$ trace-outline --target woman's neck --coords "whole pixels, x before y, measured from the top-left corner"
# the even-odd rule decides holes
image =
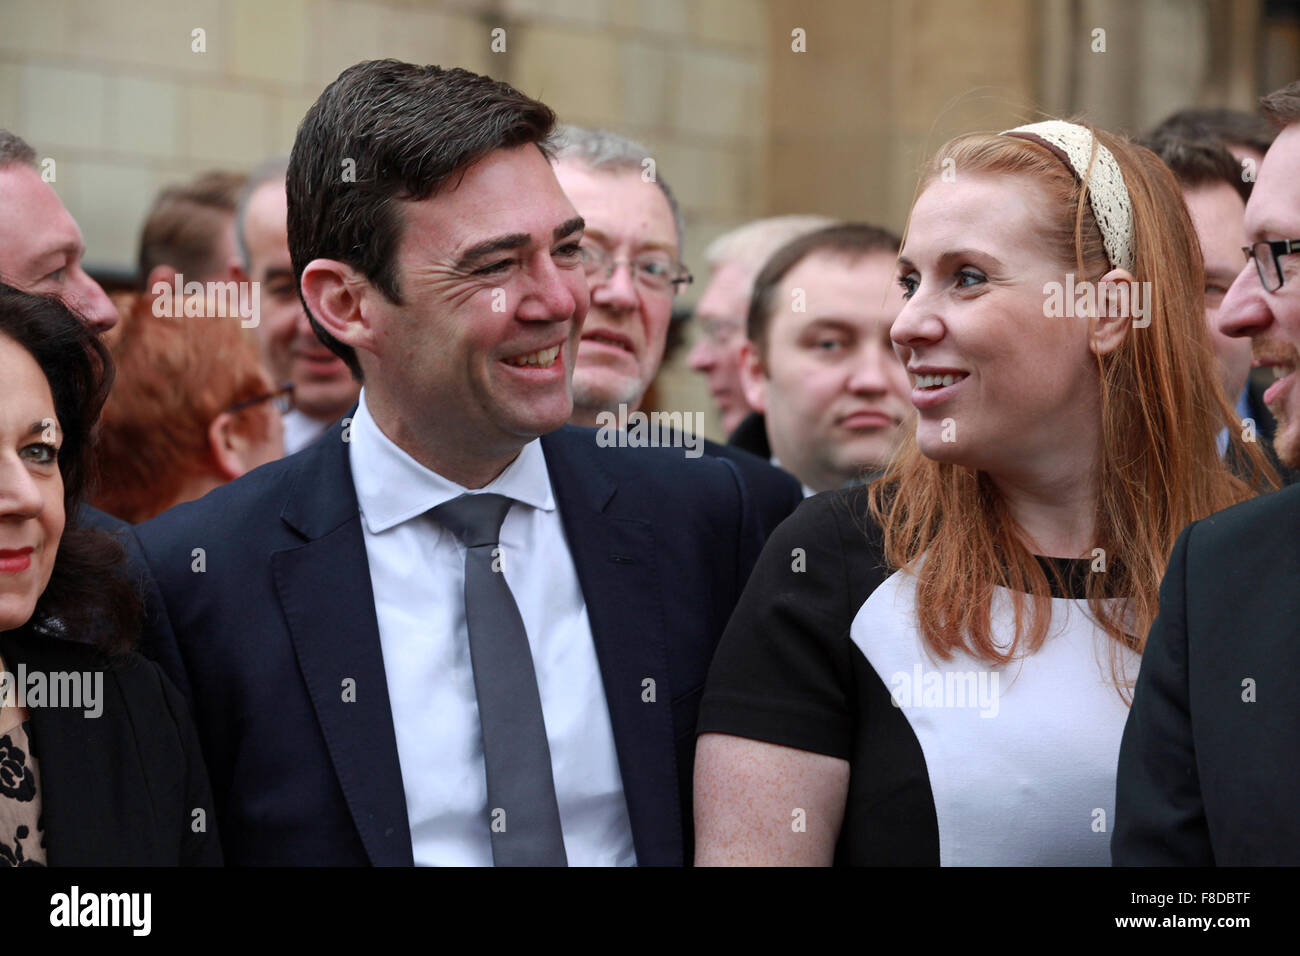
[[[1053,474],[1026,475],[1020,474],[1013,477],[991,476],[1017,526],[1022,532],[1022,540],[1032,553],[1048,557],[1075,558],[1089,556],[1097,545],[1095,537],[1096,491],[1095,473],[1089,469],[1066,467]]]

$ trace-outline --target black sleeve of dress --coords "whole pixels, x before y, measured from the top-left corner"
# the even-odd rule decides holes
[[[1114,866],[1139,865],[1213,866],[1214,860],[1201,795],[1189,708],[1188,639],[1186,612],[1186,582],[1187,554],[1195,523],[1184,530],[1174,546],[1159,595],[1159,612],[1147,640],[1120,751],[1117,776],[1116,815],[1111,847]]]
[[[701,704],[697,733],[724,733],[846,759],[851,755],[856,707],[849,627],[862,602],[882,577],[866,528],[865,495],[858,491],[821,494],[805,501],[769,538],[725,631],[712,664]]]

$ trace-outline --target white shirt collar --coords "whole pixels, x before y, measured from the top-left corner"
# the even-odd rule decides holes
[[[492,492],[544,511],[556,509],[545,458],[538,439],[528,442],[500,475],[485,487],[471,491],[423,466],[386,436],[369,413],[364,387],[351,426],[349,457],[359,506],[370,534],[378,534],[423,514],[433,507],[466,493]]]

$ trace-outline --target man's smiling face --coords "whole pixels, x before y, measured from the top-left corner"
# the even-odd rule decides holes
[[[429,199],[402,205],[402,233],[397,256],[397,275],[402,305],[377,297],[367,298],[379,374],[366,373],[367,382],[380,383],[402,413],[473,455],[492,455],[558,428],[568,420],[572,410],[571,380],[578,338],[588,306],[588,293],[579,250],[583,224],[559,185],[547,159],[534,144],[494,151]]]

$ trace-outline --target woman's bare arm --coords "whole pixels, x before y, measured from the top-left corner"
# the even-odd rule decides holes
[[[700,866],[751,865],[766,866],[831,865],[843,818],[851,769],[847,760],[725,734],[705,733],[698,740],[694,779],[695,863]]]

